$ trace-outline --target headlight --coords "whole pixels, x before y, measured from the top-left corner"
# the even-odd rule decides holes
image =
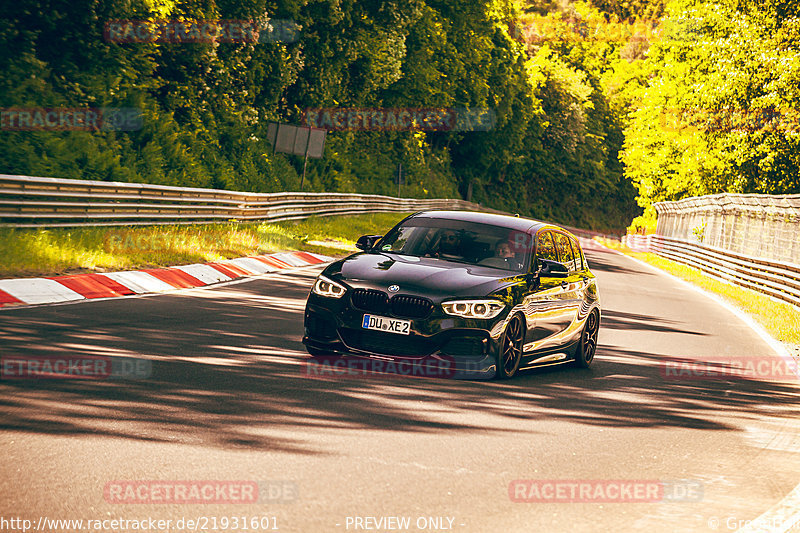
[[[312,292],[323,297],[340,298],[347,292],[345,287],[323,276],[319,276],[313,285]]]
[[[467,318],[490,319],[495,317],[505,308],[504,304],[496,300],[461,300],[442,303],[443,311],[448,314]]]

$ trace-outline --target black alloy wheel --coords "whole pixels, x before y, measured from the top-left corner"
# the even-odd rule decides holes
[[[575,353],[575,363],[578,367],[585,368],[589,367],[594,357],[596,351],[599,326],[599,317],[597,311],[592,311],[587,318],[581,337],[580,341]]]
[[[502,340],[500,353],[498,359],[498,366],[497,377],[501,379],[509,379],[515,375],[520,365],[524,340],[524,327],[522,319],[517,315],[512,318],[507,325]]]

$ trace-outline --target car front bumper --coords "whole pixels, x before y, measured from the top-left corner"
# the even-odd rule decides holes
[[[302,343],[312,350],[355,358],[373,362],[368,364],[360,363],[365,371],[372,368],[376,372],[397,372],[412,375],[430,375],[434,377],[450,377],[460,379],[492,379],[496,374],[496,355],[499,350],[499,335],[492,336],[498,318],[490,324],[480,324],[486,327],[476,327],[479,321],[447,316],[434,316],[421,320],[412,320],[411,335],[404,335],[366,330],[361,327],[364,313],[350,308],[344,303],[337,309],[331,309],[326,299],[321,306],[310,299],[306,307],[304,321],[305,332]]]

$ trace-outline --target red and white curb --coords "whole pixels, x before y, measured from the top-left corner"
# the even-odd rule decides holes
[[[288,252],[269,255],[246,257],[205,264],[198,264],[146,270],[96,274],[83,274],[43,278],[12,279],[0,280],[0,307],[54,303],[162,292],[179,289],[201,287],[245,277],[273,272],[284,269],[314,265],[329,262],[334,258],[308,252]]]

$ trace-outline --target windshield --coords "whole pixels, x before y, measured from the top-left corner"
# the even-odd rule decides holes
[[[522,273],[527,270],[532,240],[528,234],[505,227],[446,219],[412,218],[388,233],[378,244],[379,251],[419,257],[428,257]]]

